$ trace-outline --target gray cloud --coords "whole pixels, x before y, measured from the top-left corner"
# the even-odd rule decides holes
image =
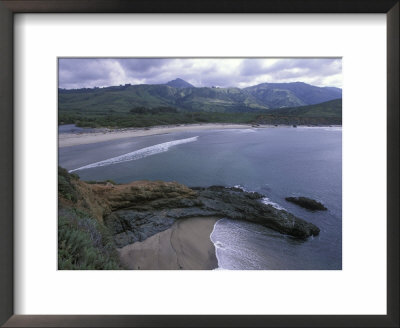
[[[319,86],[332,86],[341,87],[342,80],[341,75],[342,70],[341,59],[337,58],[285,58],[279,59],[275,58],[248,58],[244,59],[236,58],[60,58],[59,63],[59,87],[64,88],[101,87],[128,83],[135,84],[162,84],[179,77],[198,87],[214,85],[224,87],[244,87],[266,82],[289,82],[300,81]]]
[[[265,61],[257,59],[246,59],[241,63],[240,68],[241,75],[248,76],[267,74],[280,79],[307,76],[308,78],[311,76],[323,76],[341,73],[341,59],[332,59],[329,58],[325,59],[282,59],[268,66],[263,65]]]

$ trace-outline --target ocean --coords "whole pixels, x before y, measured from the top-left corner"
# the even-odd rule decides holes
[[[319,236],[305,240],[300,240],[280,234],[270,229],[251,223],[234,221],[227,218],[222,219],[217,222],[210,237],[216,247],[219,269],[296,270],[341,270],[342,266],[342,129],[338,127],[275,127],[271,128],[254,128],[194,131],[121,139],[93,144],[59,148],[59,165],[77,174],[84,180],[94,180],[98,181],[110,179],[118,183],[125,183],[137,180],[153,180],[176,181],[189,186],[208,186],[213,185],[236,186],[248,191],[255,191],[265,195],[263,202],[285,209],[297,216],[315,224],[321,229]],[[322,202],[329,210],[321,212],[311,212],[286,201],[287,196],[306,196]]]

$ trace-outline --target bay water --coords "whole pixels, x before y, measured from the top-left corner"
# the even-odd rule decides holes
[[[218,221],[210,237],[216,247],[216,253],[220,269],[233,269],[340,270],[342,266],[342,129],[338,127],[273,127],[269,128],[255,128],[191,131],[140,137],[127,138],[99,143],[59,148],[59,165],[79,175],[82,180],[92,180],[101,181],[109,179],[119,183],[126,183],[137,180],[151,180],[174,181],[190,186],[209,186],[213,185],[236,186],[248,191],[255,191],[265,195],[263,202],[285,209],[297,216],[315,224],[321,229],[319,236],[301,240],[280,234],[270,229],[251,223],[235,221],[225,218]],[[306,196],[322,202],[329,210],[312,212],[284,200],[290,196]]]

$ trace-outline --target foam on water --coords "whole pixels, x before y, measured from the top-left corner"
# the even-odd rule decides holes
[[[279,210],[287,210],[278,204],[272,201],[267,197],[265,197],[261,199],[261,202],[267,205],[270,205]]]
[[[104,166],[125,162],[130,161],[136,160],[157,154],[168,151],[171,147],[176,146],[182,144],[193,142],[198,140],[198,136],[189,138],[176,140],[163,143],[144,148],[125,154],[115,157],[83,166],[69,171],[70,173],[75,171],[87,169]]]
[[[327,127],[323,130],[328,131],[342,132],[342,127]]]
[[[243,186],[239,185],[235,185],[232,187],[240,189],[243,191],[247,191]]]
[[[254,133],[258,131],[255,129],[247,128],[245,129],[235,129],[234,131],[241,133]]]
[[[272,201],[267,197],[265,197],[261,199],[261,202],[267,205],[270,205],[279,210],[286,210],[285,208],[276,203]],[[234,185],[234,187],[243,190],[245,192],[253,192],[240,185]]]
[[[214,245],[218,264],[217,270],[265,270],[288,269],[309,269],[316,268],[312,262],[308,262],[307,258],[299,256],[298,251],[299,247],[308,247],[313,250],[314,237],[308,241],[298,240],[286,235],[281,234],[268,228],[250,222],[238,221],[227,218],[224,218],[217,221],[211,234],[210,238]]]
[[[340,126],[322,126],[318,127],[318,126],[313,127],[305,126],[298,126],[297,129],[297,131],[314,130],[321,130],[335,132],[342,132],[342,127]]]
[[[257,251],[252,244],[247,242],[257,232],[254,229],[252,224],[244,222],[239,222],[224,218],[217,221],[211,234],[210,238],[215,247],[216,256],[218,261],[218,270],[237,270],[260,269],[266,269],[267,267],[265,260]]]

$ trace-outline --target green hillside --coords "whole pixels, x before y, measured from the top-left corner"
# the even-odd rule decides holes
[[[128,86],[88,89],[68,90],[59,92],[58,105],[59,111],[105,112],[113,111],[120,112],[126,112],[135,107],[151,107],[168,106],[174,104],[174,100],[179,89],[163,85],[134,85],[136,86],[126,85]]]
[[[181,109],[188,111],[222,112],[250,112],[256,110],[267,110],[269,107],[260,103],[250,94],[238,88],[209,88],[206,87],[202,88],[195,88],[185,89],[185,92],[181,92],[177,98],[174,105]]]
[[[321,88],[301,83],[262,84],[246,89],[209,87],[196,88],[182,80],[178,79],[165,84],[153,85],[125,85],[103,88],[66,90],[59,88],[58,102],[59,124],[73,123],[79,126],[98,127],[144,127],[156,125],[215,122],[236,123],[289,124],[295,122],[302,124],[340,124],[341,120],[341,99],[337,99],[341,94],[341,90],[336,88]],[[329,101],[317,104],[308,104],[318,99],[324,99],[330,97]],[[294,117],[310,118],[310,120],[297,121]]]
[[[271,110],[266,113],[260,114],[253,120],[253,124],[264,124],[307,125],[342,125],[342,98],[318,104],[298,107],[277,109]]]
[[[109,111],[123,112],[127,112],[136,107],[140,107],[153,108],[163,106],[171,106],[176,108],[181,111],[229,112],[242,112],[251,111],[255,109],[268,109],[269,107],[260,103],[251,95],[245,91],[237,88],[177,88],[166,85],[129,85],[127,86],[92,89],[77,90],[76,92],[59,90],[59,111],[111,112]]]
[[[193,87],[185,81],[178,79],[162,85],[128,85],[103,88],[69,90],[59,89],[58,107],[60,111],[91,112],[128,112],[133,108],[138,107],[153,108],[166,106],[175,108],[179,111],[229,112],[251,112],[276,108],[301,106],[313,104],[334,99],[341,98],[341,90],[336,88],[321,88],[302,83],[282,83],[278,84],[266,83],[244,89],[232,88],[203,87],[199,88]],[[180,86],[175,87],[170,85]]]
[[[342,117],[342,99],[336,99],[318,104],[298,107],[285,108],[270,110],[269,114],[274,114],[282,116],[290,116],[313,117]]]
[[[299,106],[310,105],[328,101],[333,99],[342,98],[342,92],[340,88],[326,87],[317,87],[301,82],[294,82],[292,83],[264,83],[244,89],[254,96],[259,101],[271,108],[294,107]]]

